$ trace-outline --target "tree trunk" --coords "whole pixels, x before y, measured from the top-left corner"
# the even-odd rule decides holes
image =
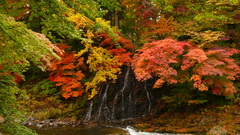
[[[114,26],[119,27],[119,18],[118,13],[119,13],[116,9],[115,11],[115,15],[114,13],[115,17],[115,21],[113,22],[115,22]]]

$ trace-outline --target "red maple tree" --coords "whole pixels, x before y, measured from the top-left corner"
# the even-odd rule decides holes
[[[239,51],[235,49],[226,47],[219,47],[214,45],[205,50],[199,47],[196,47],[187,42],[182,42],[171,39],[166,39],[144,44],[142,49],[137,50],[137,52],[133,58],[132,66],[137,79],[141,81],[149,79],[156,75],[159,78],[155,83],[154,88],[158,88],[162,86],[163,83],[167,83],[171,84],[187,82],[192,81],[194,87],[201,91],[206,91],[212,89],[213,94],[230,95],[237,91],[234,85],[233,81],[239,78],[240,68],[235,61],[231,56],[236,53],[239,53]]]

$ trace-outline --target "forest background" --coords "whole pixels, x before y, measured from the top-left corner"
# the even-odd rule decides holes
[[[4,121],[1,127],[14,134],[28,133],[35,134],[20,124],[24,121],[23,112],[39,111],[27,115],[34,115],[41,119],[64,117],[81,117],[86,111],[85,104],[99,93],[100,88],[108,83],[113,83],[118,79],[123,67],[130,66],[134,72],[136,79],[141,82],[155,77],[153,89],[160,89],[164,85],[173,88],[169,94],[161,97],[168,107],[168,111],[191,105],[195,106],[215,104],[240,104],[239,87],[239,76],[240,70],[239,66],[240,28],[240,12],[238,0],[122,0],[7,0],[1,0],[0,5],[0,100],[0,114]]]

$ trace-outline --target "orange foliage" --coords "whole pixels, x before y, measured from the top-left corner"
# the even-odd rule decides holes
[[[121,36],[118,36],[118,40],[117,41],[122,47],[123,48],[127,49],[128,50],[133,50],[134,48],[133,44],[132,44],[131,40],[125,38]]]
[[[118,57],[120,62],[120,63],[124,64],[128,66],[130,66],[130,64],[132,60],[130,56],[133,54],[129,52],[128,53],[126,49],[122,48],[118,48],[116,49],[112,49],[108,51],[114,56]]]
[[[134,48],[133,44],[132,44],[131,40],[127,39],[123,38],[125,37],[119,36],[118,35],[117,40],[115,43],[112,38],[105,34],[99,34],[101,35],[97,35],[102,39],[103,39],[100,44],[100,46],[105,48],[114,56],[118,57],[120,62],[123,64],[127,65],[129,66],[132,60],[131,57],[132,53],[128,51],[132,51]],[[118,46],[115,45],[118,44]],[[119,48],[120,47],[122,48]]]
[[[152,24],[149,26],[151,26],[149,30],[148,34],[160,34],[158,35],[166,34],[174,30],[173,26],[174,22],[173,20],[175,19],[173,17],[169,17],[167,20],[164,16],[165,15],[161,15],[160,19]]]
[[[101,33],[103,34],[99,34],[98,37],[99,37],[101,41],[100,46],[105,48],[107,49],[111,49],[115,48],[118,43],[122,48],[124,48],[128,50],[133,50],[134,48],[133,44],[132,44],[131,40],[125,38],[119,35],[117,37],[117,41],[115,41],[109,36],[105,33]]]
[[[85,66],[83,62],[84,58],[83,57],[77,58],[75,57],[73,53],[70,54],[66,52],[64,52],[61,56],[60,54],[61,59],[60,61],[54,60],[51,63],[52,66],[51,71],[52,71],[49,76],[49,80],[50,80],[56,84],[54,85],[59,86],[61,87],[62,95],[65,98],[81,96],[83,94],[84,90],[82,85],[81,82],[80,82],[85,75],[83,74],[81,69],[85,69]],[[70,48],[70,47],[63,44],[58,44],[59,48],[63,48],[65,49]]]

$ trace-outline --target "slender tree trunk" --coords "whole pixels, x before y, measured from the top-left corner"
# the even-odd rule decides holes
[[[118,15],[119,11],[115,10],[114,16],[115,14],[115,18],[114,22],[115,22],[114,26],[119,27],[119,16]]]

